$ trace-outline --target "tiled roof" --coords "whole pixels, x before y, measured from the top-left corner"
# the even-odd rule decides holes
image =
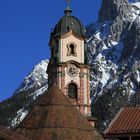
[[[125,134],[139,135],[140,137],[140,107],[126,107],[122,109],[121,109],[117,115],[114,119],[110,124],[108,128],[104,131],[105,136],[117,135],[127,135]]]
[[[62,91],[57,88],[59,87],[54,86],[45,94],[41,96],[37,104],[29,114],[23,121],[16,130],[16,132],[20,134],[30,138],[32,140],[81,140],[102,140],[102,138],[100,134],[93,128],[87,120],[78,110],[68,99],[62,92]]]
[[[14,132],[7,128],[5,128],[1,126],[0,127],[0,140],[2,139],[3,140],[29,140],[29,139],[22,136],[17,133]]]

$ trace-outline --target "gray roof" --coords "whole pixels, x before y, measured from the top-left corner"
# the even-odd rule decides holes
[[[64,12],[65,14],[59,21],[56,25],[53,32],[52,33],[53,36],[60,36],[70,31],[71,30],[73,30],[76,34],[77,35],[81,37],[85,37],[85,32],[83,24],[80,22],[80,20],[75,17],[71,15],[72,11],[68,6]]]

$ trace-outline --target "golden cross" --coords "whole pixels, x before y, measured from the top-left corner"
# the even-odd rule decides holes
[[[70,7],[70,1],[72,0],[66,0],[67,2],[67,6]]]

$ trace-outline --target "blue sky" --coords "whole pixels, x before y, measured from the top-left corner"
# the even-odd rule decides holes
[[[42,60],[50,57],[49,52],[49,48],[48,44],[50,35],[51,28],[53,28],[58,21],[63,15],[63,12],[66,6],[66,0],[0,0],[0,100],[3,100],[11,96],[18,87],[26,75],[32,70],[33,66]],[[73,8],[73,15],[77,17],[82,21],[84,25],[86,25],[97,20],[98,14],[99,9],[101,5],[101,0],[72,0],[71,5],[72,10]]]

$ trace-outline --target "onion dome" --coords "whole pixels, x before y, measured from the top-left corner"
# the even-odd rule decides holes
[[[75,34],[81,37],[85,37],[85,32],[83,24],[80,22],[80,20],[75,17],[71,15],[72,11],[69,6],[65,9],[64,13],[66,14],[59,20],[59,21],[56,25],[53,32],[52,31],[52,36],[60,36],[66,33],[67,33],[72,30],[72,32],[73,30]]]

